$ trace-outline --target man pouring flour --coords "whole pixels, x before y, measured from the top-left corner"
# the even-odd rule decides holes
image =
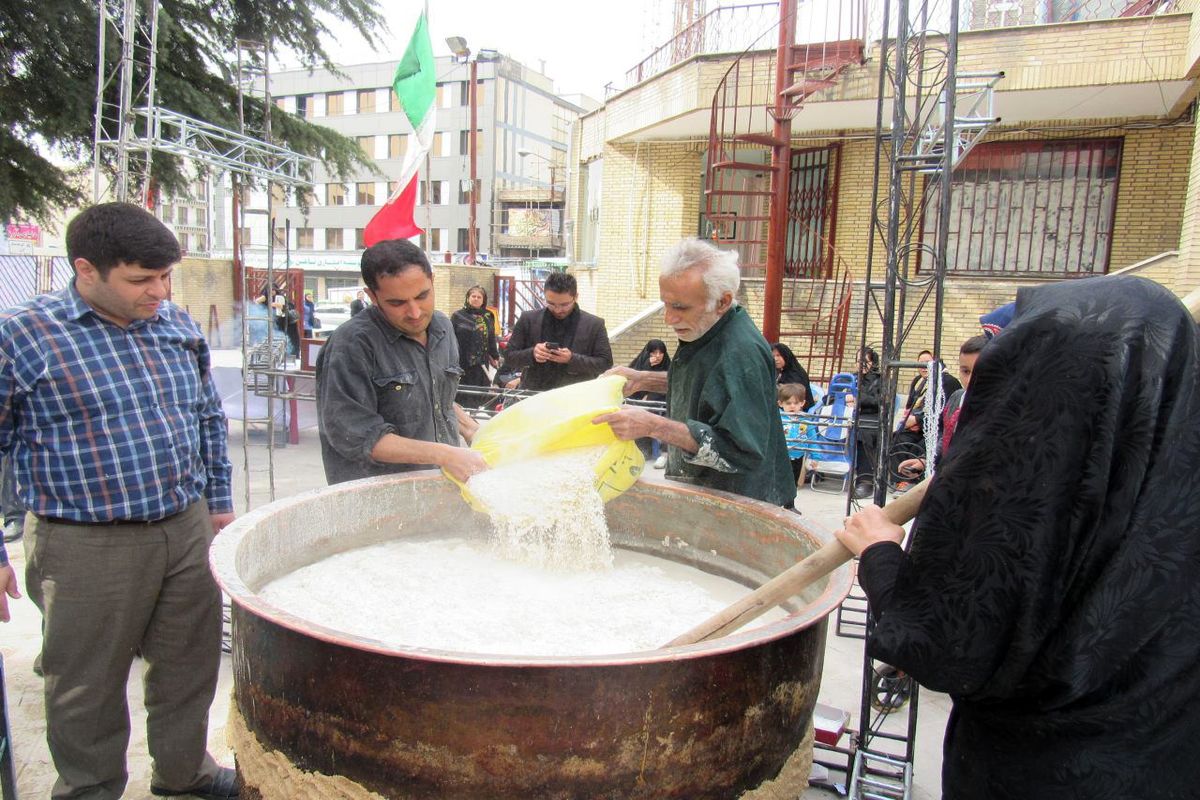
[[[628,408],[596,417],[592,422],[609,424],[620,439],[655,438],[668,445],[667,477],[791,507],[797,494],[776,402],[775,366],[771,348],[734,296],[741,280],[735,252],[719,250],[702,240],[686,239],[664,255],[659,281],[665,320],[681,341],[667,372],[646,372],[619,366],[607,372],[627,377],[626,395],[642,391],[667,393],[667,418],[642,409]]]

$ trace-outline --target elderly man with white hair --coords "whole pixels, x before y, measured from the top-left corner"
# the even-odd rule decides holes
[[[655,438],[668,445],[667,477],[750,497],[791,508],[797,493],[776,401],[775,365],[771,349],[744,309],[734,300],[740,281],[736,252],[722,251],[698,239],[686,239],[671,249],[663,259],[659,282],[665,320],[681,341],[666,374],[618,367],[607,372],[627,377],[626,394],[642,391],[667,393],[667,418],[640,409],[627,408],[595,418],[594,423],[608,423],[620,439]]]

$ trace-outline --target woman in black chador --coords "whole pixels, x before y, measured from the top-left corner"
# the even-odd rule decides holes
[[[954,702],[944,738],[943,797],[1033,800],[1040,798],[1194,798],[1200,796],[1200,480],[1200,347],[1196,325],[1169,291],[1142,279],[1104,277],[1019,291],[1015,319],[980,355],[948,458],[933,480],[916,521],[910,553],[900,548],[903,533],[872,507],[850,518],[838,537],[861,558],[859,576],[878,620],[868,645],[871,656],[906,671],[924,686],[951,694]]]
[[[498,362],[499,354],[495,329],[495,318],[487,306],[487,293],[481,286],[475,285],[466,292],[463,306],[450,316],[458,344],[460,366],[464,373],[459,381],[461,386],[487,387],[492,383],[486,369]],[[457,398],[460,405],[479,406],[485,397],[481,395],[464,395]]]
[[[806,410],[810,409],[814,403],[808,374],[790,348],[785,344],[777,342],[771,344],[773,355],[775,362],[777,383],[781,385],[790,384],[797,384],[803,387],[805,392],[803,407]]]

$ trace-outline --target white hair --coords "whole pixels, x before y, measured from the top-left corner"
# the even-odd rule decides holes
[[[738,252],[730,250],[721,250],[705,241],[694,238],[686,238],[665,253],[661,263],[660,277],[671,277],[693,268],[703,270],[702,275],[707,291],[707,310],[714,310],[723,294],[727,292],[733,297],[732,305],[736,305],[736,293],[740,284],[740,271],[738,265]]]

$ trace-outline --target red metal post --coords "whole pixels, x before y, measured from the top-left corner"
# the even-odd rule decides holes
[[[775,69],[775,88],[773,109],[773,136],[775,143],[772,148],[771,199],[768,225],[766,271],[764,293],[763,333],[768,341],[777,341],[779,336],[782,304],[782,289],[788,220],[788,200],[790,169],[790,114],[789,101],[783,92],[787,88],[792,46],[795,40],[795,16],[796,0],[781,0],[779,4],[780,20]]]

